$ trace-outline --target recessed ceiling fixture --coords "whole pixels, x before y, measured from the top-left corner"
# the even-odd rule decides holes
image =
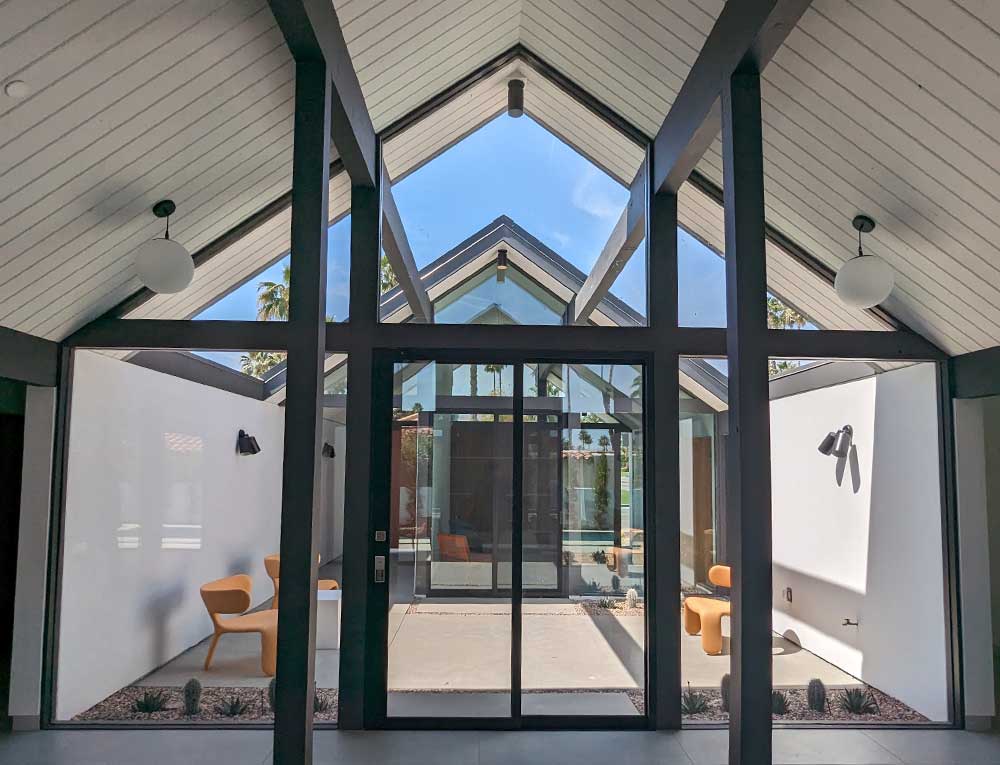
[[[22,99],[31,94],[31,88],[29,84],[22,80],[10,80],[4,84],[4,93],[9,97],[16,99]]]
[[[858,232],[858,256],[845,263],[838,272],[835,279],[835,289],[841,301],[847,305],[858,308],[871,308],[883,302],[890,294],[894,285],[894,274],[889,265],[879,256],[865,255],[862,248],[861,237],[863,233],[869,233],[875,229],[875,221],[867,215],[857,215],[853,220],[853,226]]]
[[[524,112],[524,81],[521,79],[512,79],[508,81],[508,103],[507,112],[509,116],[514,118],[521,117]]]
[[[167,294],[180,292],[191,283],[194,273],[194,266],[190,253],[181,245],[169,237],[169,216],[177,209],[172,199],[158,201],[151,209],[157,218],[166,218],[166,230],[163,238],[154,238],[140,245],[136,253],[135,266],[137,274],[146,287],[156,293]]]

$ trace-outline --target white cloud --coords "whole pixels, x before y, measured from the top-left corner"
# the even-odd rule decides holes
[[[622,213],[623,205],[615,200],[606,188],[601,188],[602,174],[594,167],[588,166],[575,182],[571,195],[571,202],[575,207],[596,218],[616,220]]]
[[[546,235],[546,237],[555,247],[555,249],[560,250],[565,249],[570,244],[572,240],[571,236],[562,231],[556,230],[549,230]]]

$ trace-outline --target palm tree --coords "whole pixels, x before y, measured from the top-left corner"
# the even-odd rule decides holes
[[[384,294],[398,285],[398,278],[384,252],[380,260],[380,294]]]
[[[258,308],[257,315],[258,320],[288,320],[289,304],[290,264],[286,264],[283,269],[281,282],[263,281],[258,283],[258,289],[257,304]]]
[[[502,395],[502,386],[501,375],[503,368],[503,364],[488,364],[483,366],[485,371],[494,375],[494,389],[491,395]]]
[[[804,316],[774,297],[769,296],[766,302],[768,327],[772,329],[801,329],[809,322]],[[769,376],[774,376],[798,366],[797,362],[785,360],[779,360],[769,359],[768,364]]]
[[[258,351],[254,352],[249,352],[241,356],[241,369],[246,374],[258,378],[263,378],[266,373],[277,364],[284,360],[285,354],[265,351]]]

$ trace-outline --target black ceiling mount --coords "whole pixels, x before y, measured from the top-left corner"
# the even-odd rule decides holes
[[[156,217],[161,218],[167,217],[173,214],[176,208],[175,204],[170,198],[156,202],[152,207],[152,211]]]
[[[855,229],[862,233],[869,233],[874,230],[876,225],[874,220],[870,217],[863,214],[859,214],[854,217],[852,223]]]

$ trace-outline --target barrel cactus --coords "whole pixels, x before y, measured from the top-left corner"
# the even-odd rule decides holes
[[[185,685],[183,689],[183,695],[184,713],[189,716],[196,715],[201,711],[200,704],[202,692],[202,687],[200,683],[196,678],[191,678]]]
[[[730,674],[726,672],[721,679],[720,685],[721,705],[722,711],[727,712],[729,711],[730,699]]]
[[[625,599],[626,607],[632,609],[638,608],[638,594],[636,588],[629,588],[626,593]]]
[[[822,680],[814,678],[809,682],[807,690],[807,699],[809,708],[822,714],[826,710],[827,692],[826,687]]]

